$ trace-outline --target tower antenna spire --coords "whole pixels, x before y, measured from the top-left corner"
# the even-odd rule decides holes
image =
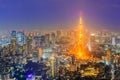
[[[80,33],[82,33],[83,26],[82,19],[82,12],[80,12]]]

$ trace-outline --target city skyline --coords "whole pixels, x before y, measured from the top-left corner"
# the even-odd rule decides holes
[[[120,31],[119,33],[120,27],[120,0],[0,0],[0,80],[102,80],[120,80]]]
[[[66,0],[50,0],[52,1],[46,0],[47,1],[40,0],[42,1],[34,0],[23,0],[25,1],[18,0],[20,1],[12,0],[13,1],[5,0],[1,0],[0,3],[0,24],[1,32],[6,31],[6,32],[12,30],[17,30],[21,29],[28,30],[41,29],[52,29],[73,28],[77,28],[79,25],[80,12],[82,12],[82,16],[84,21],[84,27],[87,29],[109,29],[114,31],[118,31],[120,28],[119,29],[120,23],[119,24],[120,19],[120,10],[119,12],[120,4],[119,6],[120,2],[119,0],[97,0],[73,0],[70,1]]]

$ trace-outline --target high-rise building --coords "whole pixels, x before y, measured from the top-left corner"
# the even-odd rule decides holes
[[[35,48],[39,48],[40,46],[40,36],[34,36],[34,46]]]
[[[34,36],[33,37],[32,33],[30,33],[26,40],[27,44],[27,52],[28,54],[32,54],[33,52],[34,46],[33,42]]]
[[[50,38],[50,34],[46,34],[45,37],[45,43],[48,44],[49,44]]]
[[[11,34],[11,38],[16,38],[16,31],[12,31]]]
[[[54,32],[52,32],[51,35],[51,42],[50,46],[54,46],[55,44],[55,39],[56,37]]]
[[[59,30],[55,33],[58,34],[56,36],[58,40],[61,36],[61,31]]]
[[[106,55],[106,60],[109,65],[111,62],[111,50],[107,50]]]
[[[19,31],[19,33],[18,31],[16,37],[17,35],[16,39],[17,37],[17,44],[21,45],[21,47],[24,43],[25,45],[25,37],[24,32]]]
[[[112,45],[115,46],[116,44],[115,37],[112,37]]]
[[[43,35],[41,36],[40,37],[40,46],[43,47],[45,46],[45,36]]]
[[[38,60],[40,60],[42,56],[42,48],[38,48]]]
[[[10,52],[13,52],[11,53],[16,54],[16,39],[14,38],[11,39]]]
[[[11,41],[10,37],[6,37],[4,38],[0,38],[0,46],[2,47],[7,46],[12,43],[11,42]]]

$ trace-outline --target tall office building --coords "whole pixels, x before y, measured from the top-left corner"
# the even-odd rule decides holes
[[[40,47],[44,47],[45,45],[45,37],[46,36],[42,35],[39,37],[40,43]]]
[[[2,47],[9,46],[7,45],[11,44],[11,38],[9,37],[3,37],[5,38],[0,38],[0,46]]]
[[[50,39],[50,34],[46,34],[45,37],[45,42],[48,43],[49,43]]]
[[[12,54],[16,54],[16,31],[14,29],[11,33],[11,42],[10,47],[10,51]]]
[[[24,43],[25,45],[25,37],[24,32],[19,31],[19,33],[18,31],[16,37],[17,35],[16,39],[17,37],[17,44],[21,45],[21,47]]]
[[[11,53],[16,54],[16,39],[14,38],[11,39],[10,52],[13,52]]]
[[[51,42],[54,46],[55,42],[55,37],[56,37],[54,32],[52,32],[51,35]]]
[[[34,46],[35,48],[39,48],[40,46],[40,36],[34,36]]]
[[[11,38],[16,38],[16,31],[12,31],[11,34]]]
[[[115,37],[112,37],[112,45],[115,46],[116,45],[116,41]]]
[[[57,36],[56,34],[56,36],[58,40],[61,36],[61,31],[60,30],[56,31]]]
[[[30,33],[26,40],[27,42],[26,41],[27,47],[27,52],[28,54],[32,54],[33,52],[34,46],[33,41],[34,37],[32,33]]]

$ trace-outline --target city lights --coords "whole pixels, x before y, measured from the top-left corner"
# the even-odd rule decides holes
[[[42,0],[44,1],[38,0],[26,0],[22,1],[14,0],[0,0],[0,80],[120,80],[120,22],[120,0],[71,0],[73,1],[65,0]]]
[[[33,74],[30,74],[26,77],[31,78],[33,77]]]

